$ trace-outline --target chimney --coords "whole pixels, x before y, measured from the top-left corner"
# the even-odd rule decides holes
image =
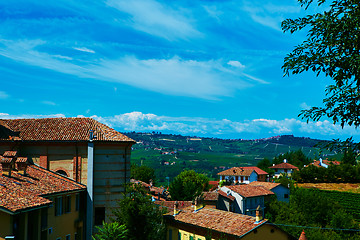
[[[257,224],[258,223],[262,220],[262,217],[260,205],[258,205],[258,207],[256,209],[256,219],[255,223]]]
[[[180,210],[178,209],[179,203],[178,205],[178,201],[175,201],[174,206],[174,215],[172,216],[177,216],[175,215],[179,214]]]
[[[14,170],[14,163],[13,158],[3,157],[0,156],[0,162],[2,166],[2,173],[7,175],[10,176],[11,176],[11,172],[13,168]]]
[[[286,163],[287,163],[287,159],[284,159],[283,162]]]
[[[194,205],[194,212],[196,212],[204,207],[202,199],[200,196],[198,196],[195,198]]]
[[[15,162],[16,168],[20,174],[26,175],[26,171],[27,167],[29,164],[27,157],[18,157]]]
[[[323,165],[323,161],[322,158],[319,158],[320,164],[321,167]]]

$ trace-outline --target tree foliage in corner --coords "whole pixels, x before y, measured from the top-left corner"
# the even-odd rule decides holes
[[[145,240],[149,239],[154,240],[163,240],[165,237],[166,228],[163,219],[163,211],[160,210],[159,206],[156,205],[151,201],[151,197],[145,192],[141,185],[138,184],[128,185],[122,199],[119,202],[119,209],[114,211],[116,217],[116,221],[125,226],[127,230],[127,239],[132,240],[144,239]]]
[[[178,176],[174,178],[169,187],[169,190],[172,200],[190,201],[193,200],[203,192],[209,190],[209,180],[204,174],[197,173],[193,170],[185,170],[178,175]]]
[[[107,223],[103,222],[103,226],[101,227],[96,226],[96,227],[98,231],[92,238],[94,240],[120,240],[127,239],[127,234],[128,230],[127,230],[125,225],[120,225],[120,223],[116,222]]]
[[[131,167],[131,178],[142,181],[148,183],[150,183],[150,180],[152,180],[154,184],[155,182],[156,178],[154,169],[146,166],[139,166],[135,164],[132,164]]]
[[[353,125],[357,127],[360,125],[360,54],[360,4],[359,0],[332,0],[328,9],[322,13],[318,13],[295,19],[287,19],[282,22],[282,27],[283,31],[293,33],[304,29],[308,29],[307,39],[296,47],[293,51],[286,56],[282,67],[285,75],[301,73],[305,71],[313,71],[317,76],[322,73],[334,80],[334,84],[330,85],[326,87],[326,96],[323,100],[324,106],[320,107],[313,107],[307,110],[302,110],[300,114],[304,119],[317,121],[322,117],[329,117],[335,123],[340,123],[343,128],[346,125]],[[325,7],[327,0],[297,0],[306,10],[312,4],[317,4]]]

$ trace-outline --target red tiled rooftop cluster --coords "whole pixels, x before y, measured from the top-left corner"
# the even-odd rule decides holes
[[[15,139],[27,141],[88,141],[90,136],[90,131],[93,131],[93,135],[95,136],[94,141],[127,141],[134,142],[134,140],[91,118],[44,118],[42,119],[6,119],[0,120],[0,139],[5,140],[11,140]]]
[[[237,185],[227,186],[227,188],[228,188],[242,196],[247,198],[248,197],[264,196],[269,195],[273,195],[275,194],[271,191],[262,186],[253,186],[246,184],[242,184],[244,185]]]
[[[277,169],[294,169],[298,170],[298,167],[295,166],[291,164],[287,163],[283,163],[285,162],[278,164],[270,167],[268,168]]]
[[[265,182],[261,182],[255,181],[248,184],[251,186],[261,186],[265,187],[265,188],[270,190],[282,184],[280,183]]]
[[[72,180],[50,171],[46,170],[34,165],[27,166],[26,175],[22,175],[15,171],[12,171],[10,176],[4,174],[0,175],[0,207],[7,209],[9,211],[14,212],[31,208],[43,205],[50,204],[50,200],[45,198],[44,196],[48,196],[55,193],[60,193],[86,189],[86,186]],[[2,172],[1,167],[0,172]]]
[[[216,175],[229,176],[250,176],[251,174],[254,170],[252,169],[247,169],[240,167],[235,167],[228,169],[221,172]]]
[[[201,227],[210,229],[224,233],[233,235],[237,236],[241,236],[247,233],[253,229],[267,222],[267,220],[263,220],[257,223],[255,217],[214,209],[206,208],[201,209],[195,212],[193,210],[191,207],[182,210],[180,213],[173,217],[172,217],[170,212],[167,216],[177,221]]]

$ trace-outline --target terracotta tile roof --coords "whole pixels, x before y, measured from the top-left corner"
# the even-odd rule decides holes
[[[242,196],[247,198],[248,197],[264,196],[269,195],[274,195],[274,193],[262,186],[253,186],[246,184],[242,184],[244,185],[238,185],[226,186],[226,187]]]
[[[230,199],[228,200],[234,201],[235,199],[235,197],[231,195],[229,195],[223,191],[221,190],[218,191],[219,195],[220,195],[224,197]]]
[[[166,209],[168,213],[173,213],[174,209],[174,205],[176,201],[160,201],[156,200],[154,203],[157,205],[159,205],[162,209]],[[192,201],[178,201],[178,209],[181,209],[179,210],[192,206]]]
[[[217,192],[203,192],[203,194],[204,200],[209,201],[217,201],[218,199],[219,193]]]
[[[63,193],[78,190],[85,190],[86,186],[58,174],[33,165],[27,167],[26,176],[20,174],[13,170],[10,177],[4,174],[0,175],[0,209],[2,208],[14,213],[18,211],[24,210],[49,204],[52,202],[44,197],[57,193]],[[1,171],[1,164],[0,167],[0,172]]]
[[[265,188],[270,190],[282,184],[280,183],[265,182],[261,182],[255,181],[250,183],[249,184],[249,185],[254,186],[261,186],[265,187]]]
[[[250,231],[258,227],[267,222],[266,218],[258,223],[256,223],[255,217],[224,211],[216,209],[206,208],[201,209],[196,212],[195,213],[191,207],[189,208],[183,209],[180,213],[175,216],[171,216],[170,213],[166,216],[167,219],[176,221],[197,226],[208,229],[214,230],[219,232],[233,235],[238,236],[242,236],[246,234]]]
[[[285,169],[294,169],[298,170],[298,167],[295,166],[291,164],[287,163],[282,163],[278,164],[274,166],[268,167],[270,168]]]
[[[124,141],[135,142],[135,141],[107,126],[91,118],[45,118],[41,119],[6,119],[0,120],[0,140],[11,140],[16,136],[20,139],[26,141],[88,141],[90,136],[90,131],[92,130],[95,137],[94,141]]]
[[[15,157],[17,155],[17,151],[5,151],[3,155],[5,157]]]
[[[267,175],[269,174],[265,171],[255,166],[251,166],[247,167],[241,167],[244,169],[251,169],[255,171],[258,175]]]
[[[228,169],[221,172],[216,175],[227,176],[250,176],[253,171],[254,173],[254,170],[252,169],[246,169],[242,167],[235,167]]]
[[[336,165],[340,165],[340,162],[336,161],[322,160],[323,163],[327,165],[332,165],[330,164]],[[310,166],[310,164],[315,166],[318,167],[324,167],[320,165],[320,161],[318,159],[317,161],[313,160],[315,161],[309,164]]]

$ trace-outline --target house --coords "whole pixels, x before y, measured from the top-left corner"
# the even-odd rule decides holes
[[[253,169],[249,169],[242,167],[234,167],[229,169],[228,169],[218,173],[217,175],[221,176],[220,177],[220,181],[225,180],[229,181],[235,184],[238,183],[243,183],[247,184],[253,181],[257,181],[258,180],[258,176],[257,172]]]
[[[255,171],[256,172],[258,176],[257,181],[259,181],[263,182],[267,181],[267,178],[269,174],[265,171],[255,166],[249,166],[247,167],[241,167],[244,169],[248,169],[252,170],[251,169]]]
[[[261,218],[259,214],[255,217],[223,211],[216,209],[198,207],[195,205],[190,207],[179,209],[174,205],[174,211],[167,213],[164,217],[167,228],[167,240],[194,240],[217,239],[223,239],[232,240],[239,239],[256,240],[273,239],[282,240],[295,239],[295,238],[274,225],[269,224],[268,220]]]
[[[130,160],[131,148],[135,141],[99,122],[90,118],[46,118],[42,119],[4,119],[0,120],[0,155],[8,150],[16,151],[22,156],[27,157],[29,161],[45,169],[56,172],[73,179],[78,182],[87,185],[87,238],[90,239],[92,231],[93,225],[100,225],[104,220],[108,222],[113,215],[112,210],[117,207],[117,201],[124,190],[124,184],[129,182],[130,172]]]
[[[85,239],[84,234],[85,232],[84,225],[85,216],[86,210],[80,206],[85,205],[86,195],[86,186],[62,175],[35,165],[30,163],[26,157],[18,157],[16,151],[8,151],[4,156],[0,156],[0,239],[20,239],[27,240],[60,239]]]
[[[284,186],[280,183],[264,182],[260,182],[254,181],[256,182],[252,182],[248,185],[255,186],[262,186],[271,191],[276,195],[278,201],[282,201],[287,202],[289,201],[290,193],[290,192],[289,188]]]
[[[299,170],[298,167],[295,166],[286,162],[288,161],[285,159],[284,158],[284,162],[276,165],[274,165],[268,168],[274,169],[275,173],[274,176],[277,178],[284,174],[287,176],[291,176],[291,174],[295,171]]]
[[[328,159],[324,160],[321,157],[319,160],[315,160],[311,163],[308,165],[313,165],[317,167],[321,167],[328,168],[329,165],[340,165],[340,162],[338,161],[329,161]]]
[[[234,197],[232,208],[232,212],[238,213],[251,216],[255,216],[256,209],[259,205],[262,210],[265,206],[265,202],[269,196],[274,195],[274,193],[262,186],[253,186],[246,184],[239,185],[225,186],[221,187],[221,191],[225,193]],[[229,209],[220,209],[223,210],[229,211]]]

